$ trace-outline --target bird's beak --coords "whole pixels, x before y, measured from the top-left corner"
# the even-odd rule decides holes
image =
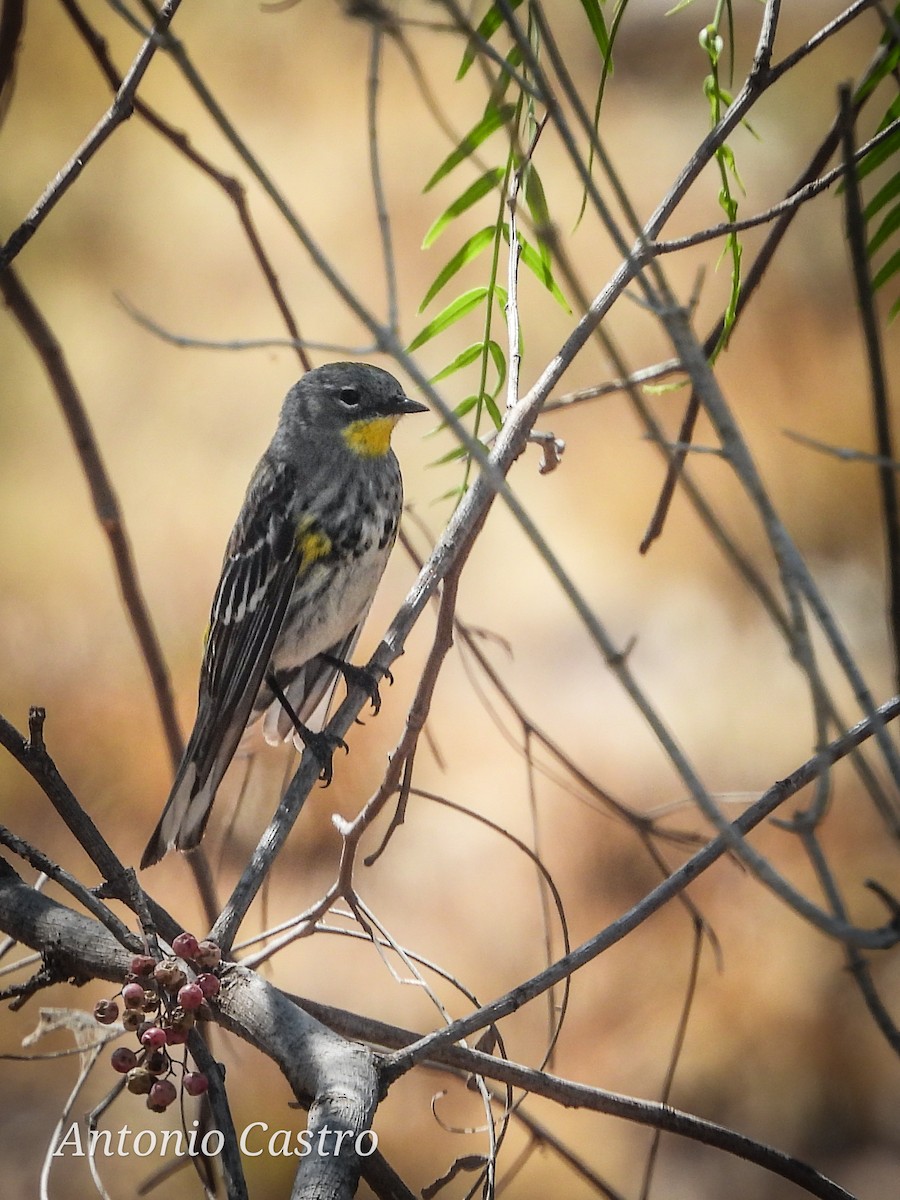
[[[409,414],[428,412],[427,406],[411,399],[405,395],[399,397],[391,402],[390,412],[399,416]]]

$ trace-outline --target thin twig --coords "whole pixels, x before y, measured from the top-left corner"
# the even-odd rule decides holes
[[[285,343],[295,349],[304,370],[309,370],[312,365],[295,319],[288,304],[274,268],[265,251],[251,216],[243,186],[237,179],[218,169],[193,146],[186,135],[172,126],[145,102],[135,95],[134,111],[203,173],[223,190],[233,204],[250,247],[289,333],[289,340]],[[106,44],[90,23],[75,0],[60,0],[94,56],[102,72],[115,92],[122,86],[122,81],[108,54]]]
[[[786,437],[802,445],[829,455],[845,462],[858,462],[887,469],[893,472],[900,471],[900,461],[877,454],[856,449],[834,445],[795,431],[786,429],[782,431]]]
[[[429,1034],[407,1049],[388,1058],[384,1070],[387,1079],[392,1080],[429,1055],[434,1048],[450,1044],[499,1021],[620,941],[678,894],[727,852],[735,839],[741,839],[774,812],[787,800],[816,779],[823,769],[824,761],[833,764],[848,754],[850,750],[872,736],[878,726],[896,719],[900,712],[900,697],[895,697],[878,708],[877,720],[864,719],[784,778],[774,784],[730,825],[731,836],[720,834],[689,859],[620,918],[547,969],[497,1000],[456,1022],[449,1028]],[[894,924],[867,930],[841,921],[816,922],[817,926],[847,944],[885,950],[900,941],[900,931]]]
[[[132,115],[136,91],[152,59],[164,43],[166,33],[182,0],[166,0],[155,17],[153,28],[123,79],[108,110],[75,153],[53,179],[31,210],[0,250],[0,275],[28,242],[58,202],[78,178],[85,167],[119,126]]]
[[[60,886],[108,929],[121,944],[134,953],[141,953],[144,945],[96,895],[69,872],[53,861],[41,851],[0,824],[0,843]]]
[[[381,59],[384,37],[384,26],[378,22],[371,22],[371,33],[367,95],[368,140],[371,178],[381,245],[385,281],[387,290],[387,322],[390,329],[395,332],[399,330],[399,309],[397,291],[396,263],[393,248],[390,216],[385,194],[381,171],[378,129],[378,101]]]
[[[108,539],[123,600],[149,674],[173,767],[179,763],[183,748],[168,671],[140,583],[118,500],[97,443],[88,415],[57,338],[12,268],[0,271],[0,287],[5,301],[42,362],[69,430],[90,491],[99,525]]]

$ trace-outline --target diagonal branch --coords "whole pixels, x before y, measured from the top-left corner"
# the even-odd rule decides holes
[[[22,222],[0,249],[0,275],[31,238],[58,202],[80,176],[84,168],[119,126],[132,115],[136,91],[153,57],[165,41],[165,35],[182,0],[166,0],[154,19],[153,28],[124,77],[109,109],[64,167],[60,170]]]
[[[183,748],[168,671],[141,587],[117,496],[99,449],[88,415],[57,338],[12,268],[0,271],[0,289],[7,305],[35,350],[45,369],[74,443],[76,452],[90,490],[97,519],[109,542],[122,597],[150,677],[173,768],[179,763]]]
[[[391,1081],[431,1054],[435,1048],[453,1043],[495,1023],[523,1006],[618,942],[677,895],[730,849],[734,839],[743,837],[773,813],[787,800],[816,779],[826,767],[846,756],[853,748],[872,736],[878,728],[900,715],[900,696],[879,707],[876,720],[864,719],[818,754],[809,759],[787,777],[775,783],[730,825],[731,836],[720,834],[689,859],[618,920],[540,973],[490,1004],[442,1029],[425,1036],[412,1046],[389,1057],[384,1070],[386,1079]],[[888,948],[900,942],[900,929],[893,923],[874,929],[863,929],[841,920],[823,920],[817,908],[814,923],[824,931],[850,945],[880,949]]]

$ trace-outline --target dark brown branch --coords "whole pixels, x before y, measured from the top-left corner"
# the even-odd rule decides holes
[[[6,303],[42,362],[73,440],[77,455],[89,487],[97,519],[110,544],[121,593],[150,677],[173,768],[178,766],[183,748],[168,672],[138,577],[117,497],[96,441],[90,421],[58,340],[13,269],[0,270],[0,289]]]
[[[155,17],[153,29],[143,44],[121,84],[109,109],[68,162],[56,175],[32,209],[0,250],[0,273],[9,265],[31,238],[58,202],[79,177],[84,168],[118,127],[132,115],[135,93],[152,59],[165,40],[165,34],[182,0],[166,0]]]
[[[143,952],[143,944],[95,894],[41,851],[13,833],[4,826],[0,825],[0,843],[60,886],[82,905],[91,915],[105,926],[122,945],[136,953]]]
[[[44,744],[43,737],[44,709],[34,708],[29,713],[29,738],[25,738],[4,718],[0,715],[0,743],[23,766],[39,785],[59,815],[100,873],[101,878],[119,886],[128,872],[92,820],[79,803],[59,773]]]
[[[729,850],[733,838],[721,833],[694,855],[619,919],[548,968],[495,1001],[425,1037],[407,1050],[391,1056],[385,1069],[386,1079],[392,1080],[429,1055],[435,1047],[456,1042],[493,1024],[535,998],[618,942],[676,896]],[[731,824],[731,831],[742,838],[779,808],[784,802],[816,779],[826,770],[900,714],[900,697],[896,697],[876,710],[875,719],[865,719],[806,761],[789,776],[775,783]],[[878,929],[862,929],[836,921],[831,932],[847,944],[885,950],[900,941],[900,928],[895,920]]]
[[[19,49],[21,44],[25,21],[25,0],[3,0],[0,10],[0,122],[2,122],[10,103],[15,80],[16,62]]]
[[[349,1042],[316,1021],[256,974],[230,962],[221,969],[222,987],[213,1009],[213,1019],[272,1059],[284,1074],[296,1098],[309,1110],[308,1126],[314,1145],[321,1135],[329,1148],[340,1131],[348,1130],[352,1136],[338,1143],[337,1153],[313,1154],[300,1160],[293,1195],[297,1197],[352,1197],[359,1176],[360,1162],[354,1151],[355,1135],[369,1127],[379,1096],[374,1056],[364,1046]],[[4,859],[0,858],[0,928],[24,945],[43,951],[52,946],[52,967],[62,978],[98,978],[121,983],[129,969],[132,957],[99,923],[29,888]],[[316,1191],[325,1171],[332,1187]]]
[[[144,893],[137,882],[133,870],[125,868],[62,778],[44,744],[43,735],[44,710],[34,707],[29,714],[29,739],[25,738],[0,714],[0,744],[22,765],[48,798],[58,814],[87,854],[106,883],[95,891],[99,899],[107,895],[120,900],[138,915],[143,929],[150,935],[157,930],[170,941],[183,929],[164,909]],[[140,952],[144,945],[136,938],[134,950]]]
[[[423,1065],[443,1065],[468,1075],[477,1074],[567,1106],[588,1109],[689,1138],[745,1159],[793,1181],[815,1195],[831,1200],[854,1200],[848,1193],[804,1163],[791,1156],[738,1133],[658,1102],[646,1101],[577,1083],[463,1046],[441,1042],[423,1061]],[[319,1020],[348,1038],[359,1039],[398,1050],[418,1044],[414,1032],[373,1019],[323,1005],[302,997],[293,997],[295,1002]]]

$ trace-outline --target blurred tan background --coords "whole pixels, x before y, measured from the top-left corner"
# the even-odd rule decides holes
[[[61,340],[113,479],[187,730],[192,719],[202,633],[230,525],[299,363],[289,348],[232,352],[175,348],[138,326],[116,301],[117,294],[167,328],[195,338],[281,337],[279,318],[225,196],[136,117],[112,137],[18,259],[17,269]],[[539,478],[535,450],[518,463],[512,479],[536,521],[619,644],[636,637],[632,668],[710,788],[735,811],[810,755],[813,735],[805,689],[778,636],[679,496],[662,541],[643,559],[636,551],[662,481],[662,464],[622,397],[560,411],[539,424],[567,440],[562,468]],[[35,357],[6,313],[0,323],[0,503],[4,512],[0,596],[0,712],[23,730],[31,703],[47,707],[46,741],[63,775],[126,862],[136,862],[168,789],[171,774],[149,684],[119,600],[112,564],[62,419]],[[900,1073],[844,968],[842,954],[731,864],[721,862],[691,892],[721,943],[721,970],[707,947],[672,1103],[798,1154],[866,1200],[894,1197],[900,1162]],[[718,373],[781,512],[809,561],[879,701],[892,693],[877,496],[870,469],[800,449],[783,430],[871,450],[868,386],[836,196],[806,206]],[[384,312],[384,284],[368,170],[364,108],[369,30],[325,0],[307,0],[280,14],[246,3],[183,6],[174,25],[211,90],[343,277],[377,312]],[[462,579],[459,615],[510,643],[488,651],[527,714],[607,790],[643,813],[683,803],[683,790],[524,537],[498,506]],[[534,869],[508,843],[470,821],[417,798],[387,854],[356,883],[396,940],[452,972],[484,1002],[540,969],[544,953]],[[690,969],[691,924],[675,904],[577,976],[553,1071],[648,1099],[659,1095]],[[710,15],[702,4],[666,19],[663,4],[639,5],[625,17],[601,132],[642,217],[652,211],[708,126],[697,32]],[[0,131],[2,236],[8,236],[108,105],[107,88],[60,7],[32,5],[12,105]],[[424,231],[473,176],[459,172],[426,197],[421,187],[451,147],[426,113],[401,55],[385,46],[379,131],[397,258],[402,333],[407,339],[457,291],[483,281],[480,260],[420,318],[415,311],[431,280],[464,236],[490,220],[490,205],[421,253]],[[330,791],[314,791],[248,935],[315,900],[332,877],[339,848],[331,813],[353,814],[373,790],[402,723],[433,629],[433,614],[416,628],[379,717],[354,730]],[[536,796],[541,854],[561,889],[576,943],[628,909],[658,880],[632,834],[576,789],[539,776]],[[861,75],[880,33],[869,14],[768,94],[732,141],[751,214],[778,200],[812,153],[832,117],[837,83]],[[485,710],[456,654],[442,673],[430,727],[441,761],[422,743],[415,782],[533,839],[524,761]],[[254,219],[306,338],[352,348],[367,342],[168,62],[158,54],[140,93],[219,166],[246,182]],[[401,985],[366,945],[322,934],[279,956],[271,976],[287,989],[424,1031],[441,1020],[421,987]],[[398,1086],[377,1116],[382,1149],[411,1186],[423,1187],[460,1154],[485,1152],[486,1136],[447,1132],[484,1121],[473,1097],[437,1074],[418,1073]],[[30,1065],[0,1062],[0,1147],[5,1195],[34,1196],[40,1159],[74,1075],[70,1060]],[[885,913],[862,887],[869,876],[897,889],[897,852],[847,768],[839,769],[823,840],[856,921],[877,924]],[[532,1101],[528,1108],[624,1195],[637,1196],[650,1135],[625,1124]],[[665,1139],[653,1195],[787,1197],[797,1191],[717,1152]],[[547,133],[538,162],[553,211],[591,293],[602,287],[618,258],[591,217],[573,232],[581,195],[557,142]],[[436,533],[451,509],[435,499],[459,481],[455,468],[429,466],[451,443],[427,419],[403,423],[396,437],[409,503]],[[23,771],[0,755],[0,819],[80,873],[86,864]],[[236,1124],[297,1125],[286,1084],[247,1047],[220,1047],[232,1078]],[[485,103],[477,72],[456,85],[457,40],[422,28],[409,34],[449,120],[463,134]],[[778,584],[757,521],[720,460],[697,456],[694,471],[734,535],[774,585]],[[566,336],[573,320],[523,276],[526,387]],[[729,281],[713,244],[665,263],[685,301],[706,266],[695,324],[704,334],[721,310]],[[652,316],[623,300],[607,323],[635,369],[670,356]],[[599,69],[579,4],[548,4],[570,67],[590,101]],[[511,1197],[590,1196],[589,1185],[543,1149],[508,1187]],[[229,805],[224,790],[209,829],[224,893],[272,806],[243,814],[221,861]],[[0,1048],[15,1053],[43,1004],[91,1006],[103,987],[56,989],[0,1021]],[[540,1000],[506,1024],[508,1055],[538,1066],[546,1040],[547,1006]],[[203,932],[186,866],[168,860],[146,880],[156,897]],[[415,575],[398,548],[369,622],[362,653],[374,647]],[[674,236],[719,220],[715,176],[707,171],[666,231]],[[834,3],[787,5],[777,51],[784,54],[841,9]],[[767,828],[754,839],[801,888],[820,895],[787,835]],[[253,1196],[287,1195],[292,1162],[258,1157],[245,1163]],[[103,4],[86,5],[124,70],[139,42]],[[435,372],[479,333],[477,320],[426,346],[420,363]],[[611,367],[590,347],[564,379],[566,390],[608,379]],[[749,64],[761,7],[739,3],[738,78]],[[65,1162],[53,1172],[53,1195],[78,1196],[90,1185],[83,1162]],[[896,1019],[900,968],[895,953],[873,963],[876,980]],[[125,1195],[149,1169],[132,1158],[108,1176],[111,1194]],[[139,1128],[155,1118],[127,1096],[106,1120]],[[674,437],[685,397],[674,391],[651,401]],[[428,976],[454,1016],[470,1006],[445,983]],[[825,669],[850,720],[858,715],[826,657]],[[527,1140],[514,1121],[503,1161],[510,1165]],[[444,387],[450,403],[463,399],[472,380],[456,375]],[[94,1104],[113,1080],[101,1066],[87,1093]],[[884,339],[893,378],[900,363],[895,326]],[[409,3],[402,13],[435,21],[437,6]],[[186,1173],[158,1194],[196,1194]],[[504,727],[520,739],[516,720],[498,703]],[[686,807],[674,823],[701,828]],[[746,264],[762,235],[746,236]]]

